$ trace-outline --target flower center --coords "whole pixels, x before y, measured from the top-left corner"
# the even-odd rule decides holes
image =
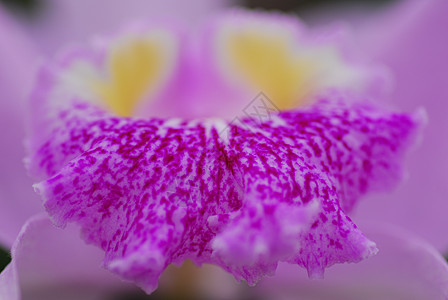
[[[199,106],[209,102],[215,113],[221,111],[227,117],[229,110],[233,114],[245,109],[253,97],[261,92],[280,110],[293,109],[309,102],[313,95],[325,88],[331,87],[357,89],[366,81],[362,68],[346,61],[333,39],[302,36],[295,26],[287,26],[270,21],[249,19],[243,22],[236,22],[228,20],[214,32],[211,39],[201,42],[211,42],[214,47],[210,56],[212,61],[207,61],[207,56],[199,58],[189,50],[181,57],[189,61],[180,61],[181,42],[177,34],[167,28],[154,28],[144,32],[132,32],[120,37],[93,55],[94,59],[83,57],[71,61],[71,66],[64,71],[62,77],[64,87],[90,101],[107,109],[118,116],[141,116],[170,114],[165,111],[180,113],[190,110],[186,115],[195,115],[195,108],[178,108],[185,103]],[[192,97],[201,101],[190,103]],[[210,69],[213,74],[209,74],[209,65],[217,66]],[[214,89],[218,91],[210,93],[206,91]]]

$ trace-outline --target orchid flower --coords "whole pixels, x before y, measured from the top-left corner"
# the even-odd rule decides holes
[[[238,278],[253,283],[274,271],[279,260],[304,266],[312,277],[321,277],[324,269],[336,263],[357,262],[376,253],[375,244],[365,237],[347,215],[362,195],[372,190],[391,189],[401,177],[401,162],[405,149],[414,139],[417,125],[423,121],[422,113],[411,115],[393,113],[361,100],[366,97],[346,92],[347,87],[364,90],[379,78],[375,70],[355,64],[342,54],[334,36],[312,36],[297,22],[285,17],[250,14],[226,15],[208,26],[195,48],[184,33],[163,24],[146,24],[132,28],[109,40],[101,41],[90,48],[72,49],[42,68],[32,98],[32,133],[28,143],[31,154],[28,161],[31,173],[43,181],[34,187],[45,198],[45,207],[57,225],[75,222],[81,226],[84,239],[105,251],[104,267],[150,292],[156,287],[158,278],[169,263],[179,264],[187,258],[198,264],[211,263],[218,265]],[[262,94],[248,104],[255,91],[265,91],[269,98]],[[250,113],[261,108],[266,110],[264,115]],[[25,227],[22,237],[31,231]],[[198,103],[205,104],[198,111]]]
[[[319,95],[319,91],[326,87],[345,88],[356,83],[364,74],[358,65],[350,65],[331,43],[319,36],[308,36],[297,21],[286,17],[235,12],[222,16],[210,25],[200,40],[209,55],[197,57],[195,52],[181,51],[190,48],[181,33],[162,24],[139,25],[113,39],[99,42],[97,47],[70,50],[54,61],[42,67],[31,100],[31,126],[29,168],[32,175],[43,180],[34,186],[55,224],[62,227],[73,221],[81,226],[84,239],[105,251],[104,267],[123,278],[134,282],[149,293],[155,290],[160,275],[170,263],[180,264],[188,258],[198,264],[213,263],[253,285],[264,276],[273,274],[279,261],[286,261],[305,267],[311,277],[322,277],[324,269],[336,263],[360,261],[376,253],[375,244],[364,236],[347,215],[361,196],[371,190],[389,189],[401,178],[400,162],[407,145],[414,139],[416,128],[423,116],[392,113],[369,104],[348,93],[331,90]],[[209,95],[207,86],[203,95],[195,88],[206,77],[211,85],[243,102],[249,91],[264,88],[272,99],[272,109],[280,106],[281,111],[260,118],[250,115],[250,106],[245,116],[237,119],[154,117],[162,107],[173,103],[173,96],[186,95],[184,102],[189,103],[189,91],[204,102]],[[268,101],[263,95],[255,99],[255,108],[263,107]]]

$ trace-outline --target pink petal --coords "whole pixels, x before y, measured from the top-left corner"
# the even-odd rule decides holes
[[[85,40],[93,36],[112,34],[120,25],[130,22],[144,20],[158,20],[168,16],[191,26],[199,22],[210,13],[218,10],[223,5],[221,0],[192,0],[188,1],[170,0],[161,1],[147,0],[129,0],[125,2],[116,1],[98,0],[94,2],[86,0],[73,0],[63,1],[51,0],[44,3],[42,13],[37,20],[24,25],[31,36],[45,54],[54,54],[64,45]]]
[[[46,216],[35,216],[24,225],[12,249],[12,261],[0,275],[0,298],[9,300],[30,299],[73,299],[105,299],[105,295],[110,294],[119,289],[129,288],[116,277],[101,268],[102,252],[94,247],[85,245],[78,237],[79,231],[76,227],[72,226],[64,230],[56,228]]]
[[[2,299],[19,300],[20,300],[20,297],[19,284],[17,280],[17,274],[16,270],[13,265],[14,264],[9,264],[0,274],[0,296]]]
[[[314,104],[295,110],[262,114],[257,113],[269,101],[262,93],[243,111],[246,115],[232,120],[135,117],[119,117],[106,110],[99,97],[90,97],[86,90],[67,85],[67,73],[80,62],[88,62],[89,66],[101,65],[102,53],[79,48],[42,67],[31,101],[33,129],[28,143],[30,151],[29,164],[31,173],[44,181],[34,186],[44,199],[47,210],[58,227],[73,221],[80,224],[86,241],[102,248],[106,253],[104,266],[128,280],[132,280],[148,292],[156,289],[159,276],[170,263],[180,264],[187,258],[199,264],[213,263],[254,285],[260,278],[274,272],[279,261],[286,261],[306,267],[311,277],[323,277],[324,269],[336,263],[360,261],[376,253],[375,244],[366,238],[347,215],[362,195],[370,191],[388,190],[402,178],[401,160],[406,148],[414,140],[422,115],[397,114],[373,106],[351,95],[333,90],[313,99]],[[167,90],[177,89],[177,84],[166,85]],[[202,67],[192,64],[193,73]]]
[[[198,263],[215,263],[252,285],[264,275],[273,273],[279,260],[286,260],[306,267],[312,277],[322,276],[324,269],[336,263],[357,262],[376,253],[375,245],[361,233],[346,214],[363,194],[370,190],[389,188],[401,178],[400,160],[407,145],[412,141],[417,120],[410,116],[383,111],[336,93],[323,96],[314,106],[301,110],[280,113],[271,119],[261,121],[253,117],[243,117],[239,123],[216,121],[115,117],[84,100],[77,98],[52,98],[48,92],[54,87],[57,70],[47,66],[39,78],[34,105],[48,111],[35,109],[34,119],[42,128],[32,136],[32,172],[46,179],[35,187],[44,198],[47,210],[58,225],[63,226],[68,222],[76,222],[82,226],[85,240],[102,248],[106,252],[105,267],[129,280],[133,281],[150,293],[156,288],[159,276],[169,263],[179,263],[188,258]],[[313,198],[318,204],[318,213],[315,205],[311,205]],[[241,232],[249,233],[242,241]],[[224,130],[226,137],[219,137]]]
[[[448,23],[446,16],[448,9],[448,2],[443,0],[405,1],[388,14],[387,23],[376,21],[378,33],[382,38],[375,47],[369,47],[367,51],[374,50],[373,56],[389,65],[395,75],[396,85],[390,101],[409,112],[422,105],[426,108],[429,120],[421,147],[411,154],[409,162],[409,179],[393,193],[372,198],[365,206],[360,207],[359,219],[382,220],[400,225],[425,238],[442,251],[448,250],[448,240],[446,232],[448,221],[446,214],[448,187],[447,182],[448,154],[448,120],[446,116],[448,109],[448,37],[446,30]],[[384,23],[388,26],[386,30],[380,25]],[[384,210],[385,205],[388,209]]]
[[[280,265],[276,277],[264,280],[260,283],[258,292],[276,299],[335,299],[347,300],[354,299],[373,299],[396,300],[427,299],[440,300],[448,298],[448,267],[443,257],[428,243],[405,231],[389,226],[376,226],[372,225],[364,229],[368,236],[375,240],[380,250],[377,255],[355,265],[339,265],[332,268],[327,271],[325,280],[310,281],[304,273],[284,264]]]
[[[0,129],[0,135],[2,140],[0,154],[1,158],[0,171],[0,243],[7,247],[11,246],[24,222],[32,215],[42,210],[38,199],[31,189],[32,181],[27,177],[23,162],[25,155],[23,141],[25,133],[23,117],[25,113],[25,99],[31,87],[34,76],[35,62],[37,56],[32,46],[15,24],[0,7]]]

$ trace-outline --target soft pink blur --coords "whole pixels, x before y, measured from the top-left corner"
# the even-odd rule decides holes
[[[38,57],[33,46],[15,24],[0,7],[0,130],[1,143],[0,170],[0,244],[9,247],[13,242],[21,227],[28,218],[37,212],[42,211],[41,201],[31,187],[32,181],[26,174],[25,168],[22,160],[25,156],[25,151],[23,143],[25,135],[24,117],[26,97],[31,87],[34,76],[34,67]]]
[[[84,0],[48,0],[40,17],[30,22],[24,24],[32,39],[41,49],[46,54],[55,54],[59,48],[67,44],[76,43],[84,43],[93,37],[113,34],[127,23],[132,21],[151,20],[170,18],[191,27],[198,25],[202,20],[223,6],[224,0],[192,0],[188,1],[170,0],[159,1],[155,0],[129,0],[125,1],[113,0],[98,0],[94,1]]]
[[[63,230],[55,227],[44,213],[43,215],[32,217],[25,223],[11,251],[14,260],[0,276],[0,299],[10,300],[31,299],[37,300],[62,299],[88,299],[92,300],[109,299],[103,295],[111,294],[115,291],[120,290],[132,289],[133,285],[125,283],[118,278],[101,267],[102,255],[101,250],[91,245],[86,245],[79,236],[79,229],[75,226],[69,226]]]
[[[447,216],[448,208],[448,62],[448,1],[442,0],[420,1],[411,0],[400,3],[376,22],[372,22],[367,34],[371,34],[373,40],[369,41],[365,38],[366,50],[375,60],[385,63],[390,69],[395,78],[395,85],[389,98],[390,102],[401,110],[412,111],[419,107],[425,107],[430,121],[423,132],[423,141],[409,157],[408,162],[409,179],[394,192],[386,195],[373,196],[360,203],[356,219],[383,221],[399,225],[425,238],[442,251],[448,251],[448,220]]]
[[[376,256],[356,264],[337,265],[327,270],[325,281],[309,280],[304,271],[296,267],[284,264],[279,266],[276,277],[266,279],[260,283],[256,290],[263,295],[270,295],[273,299],[290,300],[310,300],[314,299],[325,300],[353,300],[357,299],[370,300],[380,299],[385,300],[418,300],[422,299],[443,300],[448,297],[448,268],[442,256],[428,243],[405,231],[392,227],[375,224],[363,226],[366,234],[376,241],[380,250]]]

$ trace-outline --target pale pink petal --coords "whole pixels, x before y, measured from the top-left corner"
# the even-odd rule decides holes
[[[35,64],[37,57],[32,45],[25,37],[14,22],[0,7],[0,135],[1,139],[0,156],[0,244],[7,247],[11,246],[24,222],[32,215],[42,210],[38,199],[33,192],[31,185],[32,181],[28,178],[23,162],[25,151],[23,143],[25,135],[24,117],[25,113],[25,101],[30,91],[36,68]]]
[[[448,298],[448,267],[443,257],[428,243],[407,232],[392,226],[382,225],[371,225],[364,229],[368,236],[375,240],[380,250],[377,255],[355,265],[338,265],[328,270],[324,280],[309,280],[305,273],[284,264],[280,265],[276,277],[263,280],[257,288],[259,293],[273,299],[285,299],[308,300],[314,299],[327,300],[350,300],[361,299],[372,300],[376,299],[389,300],[418,300],[422,299],[441,300]]]
[[[117,1],[99,0],[95,1],[81,0],[69,0],[63,1],[51,0],[44,3],[41,15],[28,24],[23,24],[37,45],[47,54],[54,54],[61,47],[67,44],[76,43],[89,39],[93,36],[113,34],[120,26],[129,22],[144,20],[157,20],[169,17],[189,26],[193,26],[198,23],[209,14],[218,10],[224,5],[222,0],[192,0],[188,1],[174,0],[159,1],[155,0],[139,0]]]
[[[123,283],[116,277],[101,267],[102,253],[96,247],[85,245],[79,237],[79,229],[72,225],[64,230],[55,227],[46,216],[36,216],[26,222],[12,249],[12,261],[0,275],[0,298],[9,300],[30,299],[79,299],[106,299],[104,296],[120,289],[125,289],[130,287]]]
[[[443,0],[417,1],[409,0],[401,3],[391,11],[384,22],[376,21],[377,35],[382,37],[374,47],[370,46],[366,49],[367,54],[388,65],[393,73],[396,81],[390,100],[396,106],[409,111],[421,106],[426,108],[429,121],[424,133],[424,137],[420,147],[411,154],[409,161],[409,179],[393,193],[372,198],[359,208],[359,219],[381,220],[398,224],[427,239],[442,251],[448,250],[448,236],[445,231],[448,226],[448,218],[446,217],[448,193],[448,133],[448,57],[448,35],[445,31],[448,27],[448,2]]]
[[[17,278],[17,272],[14,264],[9,264],[0,274],[0,298],[3,299],[16,300],[20,300],[20,291],[19,284]]]

